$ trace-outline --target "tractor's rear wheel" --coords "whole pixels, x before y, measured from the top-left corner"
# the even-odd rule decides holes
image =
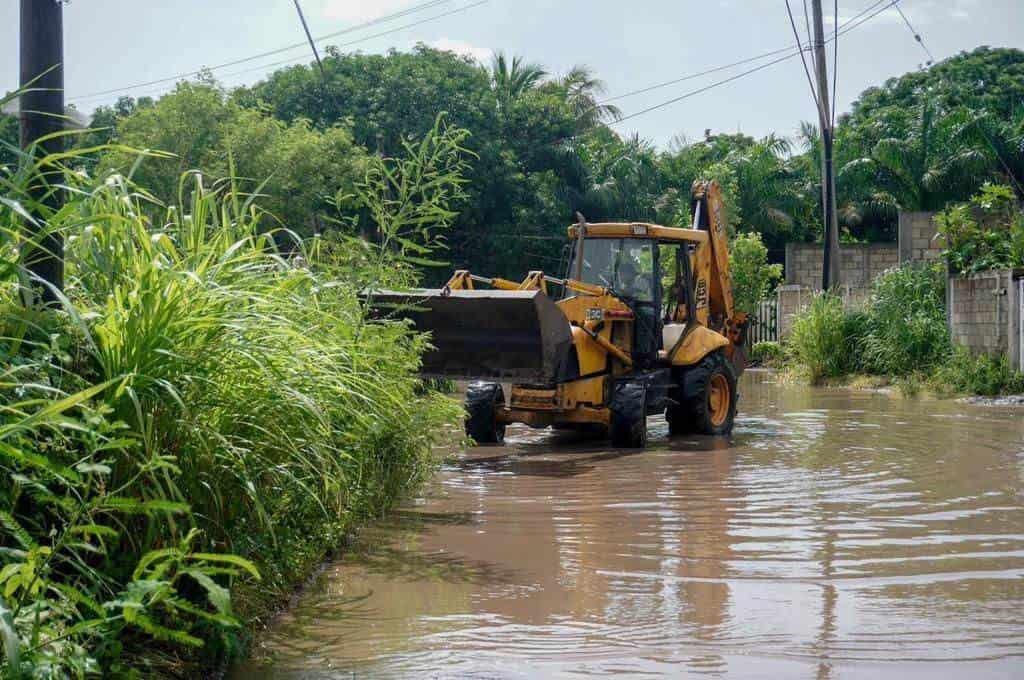
[[[503,388],[500,384],[484,382],[472,382],[467,388],[465,403],[465,430],[467,435],[480,444],[491,444],[503,441],[506,427],[504,422],[500,422],[498,418],[498,411],[504,404]]]
[[[666,409],[666,417],[672,434],[696,433],[710,435],[725,435],[731,432],[734,424],[738,397],[735,372],[727,359],[721,351],[708,354],[701,362],[685,370],[682,374],[676,404]]]
[[[630,448],[644,448],[647,443],[646,413],[647,405],[646,387],[639,383],[620,383],[615,386],[611,404],[611,418],[609,433],[613,445],[617,447]]]

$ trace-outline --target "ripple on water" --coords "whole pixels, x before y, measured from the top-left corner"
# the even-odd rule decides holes
[[[644,452],[617,450],[571,435],[511,427],[505,446],[473,449],[444,467],[422,498],[361,535],[360,545],[329,567],[295,607],[261,638],[255,660],[237,671],[236,677],[428,677],[513,678],[600,676],[878,677],[1011,677],[1024,666],[1024,417],[1023,412],[773,384],[760,375],[744,377],[741,415],[732,439],[669,438],[663,418],[651,418],[652,445]]]

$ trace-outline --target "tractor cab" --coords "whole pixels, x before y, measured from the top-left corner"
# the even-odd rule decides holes
[[[566,277],[571,276],[575,266],[579,263],[577,280],[605,288],[613,296],[619,299],[633,312],[635,319],[631,353],[634,361],[639,365],[648,365],[654,361],[660,348],[659,338],[658,309],[660,305],[661,290],[658,273],[658,251],[655,241],[636,237],[588,237],[577,241]],[[566,290],[569,295],[576,295],[573,291]]]
[[[660,358],[664,360],[685,331],[688,319],[696,319],[696,301],[693,294],[692,249],[686,241],[660,239],[647,235],[647,224],[633,224],[634,236],[590,236],[577,240],[565,274],[567,279],[575,275],[577,280],[604,288],[612,295],[622,301],[634,314],[632,353],[634,361],[641,366],[653,365]],[[577,292],[566,288],[562,298],[577,296]]]

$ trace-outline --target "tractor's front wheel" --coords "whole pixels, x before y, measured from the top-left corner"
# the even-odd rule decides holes
[[[731,364],[721,351],[708,354],[700,363],[684,370],[677,395],[677,404],[666,409],[666,417],[672,434],[696,433],[710,435],[725,435],[730,433],[734,424],[738,397],[736,376]]]
[[[466,434],[478,443],[483,444],[500,443],[504,438],[506,426],[504,422],[500,422],[498,418],[498,412],[504,405],[504,397],[502,385],[496,383],[474,382],[467,387],[465,402],[465,428]]]
[[[647,434],[646,419],[647,401],[646,388],[643,384],[635,383],[619,383],[615,388],[612,399],[611,408],[611,420],[609,430],[610,437],[613,445],[617,447],[630,448],[644,448],[647,443]]]

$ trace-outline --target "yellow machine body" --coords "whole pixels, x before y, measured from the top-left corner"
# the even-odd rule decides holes
[[[568,227],[568,237],[584,253],[587,245],[605,239],[624,239],[654,242],[660,246],[682,245],[688,264],[677,261],[676,283],[682,280],[678,268],[687,270],[692,281],[686,303],[667,311],[656,326],[663,331],[656,357],[638,367],[634,348],[636,313],[609,287],[572,278],[558,279],[534,270],[521,282],[476,276],[465,270],[456,271],[439,295],[475,290],[474,283],[483,283],[498,291],[538,291],[547,297],[550,287],[562,287],[565,295],[555,303],[569,324],[571,335],[571,355],[575,362],[571,375],[539,384],[512,382],[508,403],[498,410],[497,417],[503,423],[522,422],[534,427],[592,424],[609,426],[611,393],[616,380],[641,371],[695,365],[713,352],[722,350],[739,373],[743,368],[742,347],[746,316],[734,311],[728,252],[728,233],[719,187],[714,183],[697,182],[693,189],[694,225],[684,228],[644,223],[579,223]],[[499,314],[493,307],[486,312]]]

